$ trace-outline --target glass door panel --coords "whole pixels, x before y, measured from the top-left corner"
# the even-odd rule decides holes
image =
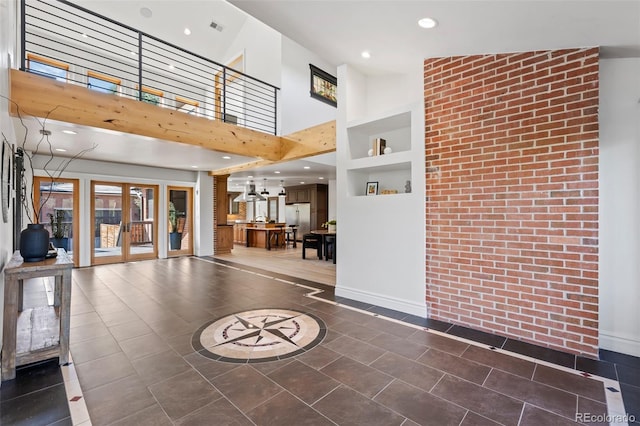
[[[75,265],[78,266],[79,228],[79,208],[78,187],[79,183],[77,179],[53,179],[46,177],[34,177],[34,185],[37,189],[35,203],[40,207],[39,222],[44,224],[50,233],[50,241],[57,248],[64,248],[73,260]]]
[[[192,222],[193,220],[192,207],[192,188],[184,187],[168,187],[168,246],[168,253],[170,256],[177,255],[189,255],[193,254]]]
[[[140,185],[120,183],[92,182],[92,212],[93,234],[92,264],[123,262],[134,260],[152,259],[157,257],[157,227],[156,223],[157,209],[155,202],[159,187],[152,185]]]
[[[157,186],[145,186],[129,185],[129,192],[127,236],[129,240],[129,258],[132,260],[148,259],[157,257],[157,246],[156,242],[157,236],[156,206],[155,203],[157,191]]]
[[[102,183],[92,182],[92,214],[93,234],[92,257],[92,264],[112,263],[123,261],[123,243],[122,232],[123,190],[124,184],[114,183]]]

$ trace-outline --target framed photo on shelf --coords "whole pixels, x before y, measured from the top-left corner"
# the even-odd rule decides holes
[[[378,193],[378,183],[377,181],[375,182],[367,182],[366,189],[366,195],[368,196],[377,195]]]
[[[310,96],[321,101],[329,104],[335,107],[337,106],[337,78],[309,63],[310,69]]]

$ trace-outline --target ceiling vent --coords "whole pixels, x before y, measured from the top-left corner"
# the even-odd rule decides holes
[[[214,21],[213,20],[210,24],[210,27],[218,31],[218,32],[222,32],[224,28],[222,25]]]

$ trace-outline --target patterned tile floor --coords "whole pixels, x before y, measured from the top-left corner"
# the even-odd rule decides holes
[[[436,321],[431,321],[344,299],[334,300],[332,288],[243,266],[238,268],[216,261],[188,257],[75,269],[72,305],[71,354],[93,425],[295,425],[496,425],[572,425],[581,415],[584,424],[608,424],[584,421],[586,413],[595,416],[630,413],[640,419],[640,366],[637,358],[602,351],[603,361],[594,361]],[[326,323],[326,335],[318,345],[303,348],[298,355],[280,360],[256,363],[222,362],[192,348],[193,337],[215,321],[228,315],[269,308],[308,313]],[[62,424],[81,423],[54,398],[49,406],[20,405],[21,394],[33,397],[44,390],[59,390],[60,378],[52,367],[48,376],[30,382],[48,384],[39,392],[28,387],[29,379],[2,383],[0,424]],[[41,421],[29,422],[30,415],[41,415]],[[45,417],[59,409],[57,416]],[[310,297],[314,289],[323,290]]]

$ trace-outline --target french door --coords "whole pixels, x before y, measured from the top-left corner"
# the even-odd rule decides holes
[[[157,240],[158,232],[157,225],[158,209],[157,202],[159,187],[155,185],[91,181],[91,222],[93,226],[91,261],[92,265],[152,259],[158,257]]]

